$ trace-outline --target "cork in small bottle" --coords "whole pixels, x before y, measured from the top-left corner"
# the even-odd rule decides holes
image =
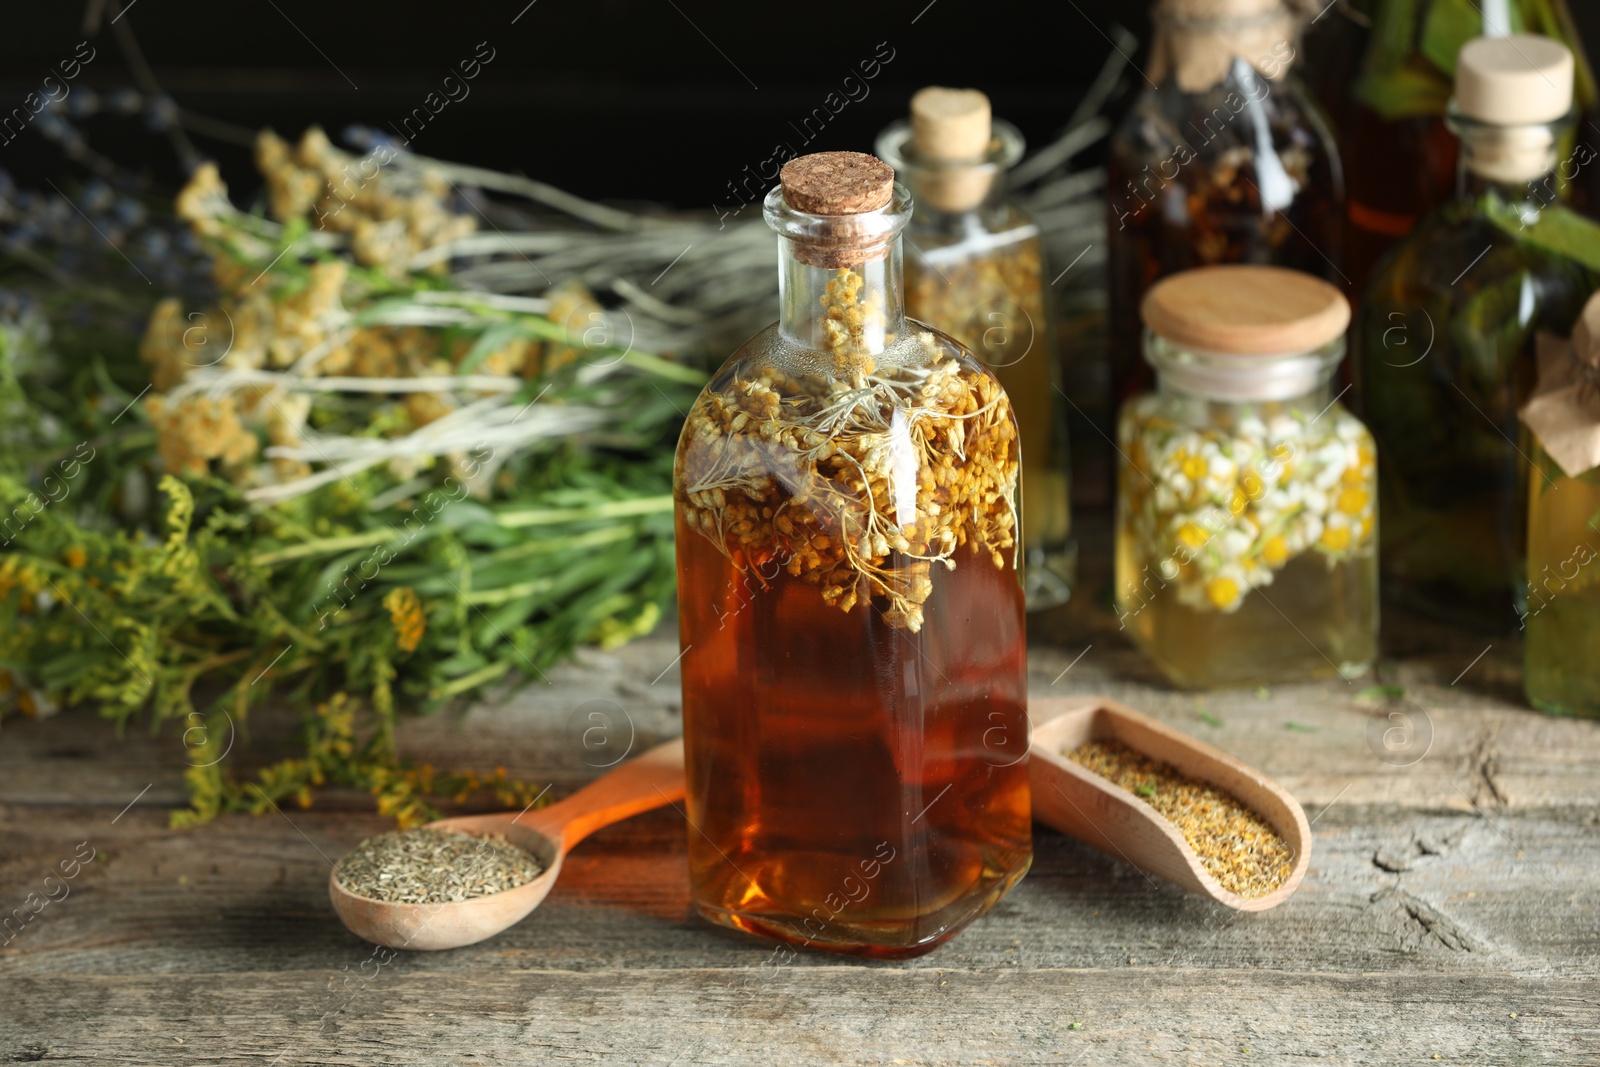
[[[1146,74],[1158,84],[1172,71],[1181,90],[1191,93],[1203,92],[1221,83],[1236,60],[1241,58],[1269,80],[1282,80],[1297,52],[1301,19],[1284,0],[1158,0],[1154,12],[1156,30]]]
[[[931,86],[918,91],[911,100],[912,149],[925,170],[917,179],[918,202],[938,210],[954,212],[971,210],[983,202],[995,180],[996,168],[987,162],[992,142],[992,119],[989,98],[978,90]]]
[[[784,203],[792,210],[812,215],[840,217],[836,233],[794,240],[794,257],[807,265],[831,268],[849,267],[887,255],[888,243],[882,235],[849,225],[849,217],[880,211],[892,202],[894,191],[894,170],[872,155],[856,152],[822,152],[799,157],[785,164],[779,174]]]
[[[1551,169],[1556,160],[1556,133],[1550,126],[1567,115],[1572,106],[1575,64],[1571,51],[1558,41],[1531,33],[1496,38],[1480,37],[1467,42],[1458,55],[1453,104],[1456,114],[1482,126],[1471,130],[1472,148],[1466,155],[1466,166],[1492,181],[1521,182],[1537,179]]]

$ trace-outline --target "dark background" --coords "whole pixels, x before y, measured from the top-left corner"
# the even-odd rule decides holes
[[[86,37],[98,53],[73,86],[105,89],[156,82],[185,110],[189,135],[200,154],[218,159],[231,186],[242,191],[256,184],[245,139],[263,124],[293,138],[308,124],[321,123],[336,141],[350,122],[386,128],[416,107],[482,41],[495,52],[463,100],[447,105],[412,142],[417,153],[530,174],[592,198],[659,201],[693,209],[730,201],[727,184],[766,160],[779,140],[801,143],[793,128],[886,42],[894,57],[807,148],[869,148],[878,129],[902,114],[911,91],[930,83],[979,86],[1035,145],[1055,134],[1112,48],[1107,36],[1118,23],[1138,35],[1140,64],[1148,37],[1147,4],[1103,0],[1027,3],[1016,0],[900,0],[862,4],[734,4],[692,0],[500,0],[492,3],[160,0],[60,0],[12,8],[0,52],[0,111],[9,111]],[[92,147],[148,175],[154,192],[174,189],[183,175],[174,148],[137,118],[97,115],[77,122]],[[0,149],[0,164],[27,186],[62,172],[61,152],[32,129]],[[1313,58],[1345,20],[1338,8],[1320,22],[1306,46]],[[1573,4],[1589,42],[1600,41],[1600,3]],[[125,27],[132,30],[148,69],[127,60]]]

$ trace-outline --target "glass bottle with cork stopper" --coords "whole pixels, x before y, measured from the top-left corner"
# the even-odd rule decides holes
[[[1289,267],[1338,281],[1344,185],[1338,154],[1324,118],[1292,73],[1302,27],[1301,17],[1283,0],[1158,0],[1153,13],[1156,33],[1146,73],[1150,82],[1114,133],[1108,164],[1108,261],[1113,391],[1118,404],[1151,385],[1150,371],[1141,358],[1140,303],[1146,291],[1161,278],[1178,271],[1211,264],[1250,263]]]
[[[1072,536],[1066,426],[1042,241],[1037,223],[1006,194],[1005,173],[1021,158],[1025,142],[1011,124],[992,118],[989,98],[978,90],[926,87],[911,97],[910,120],[892,123],[877,139],[877,152],[909,187],[917,205],[905,236],[906,315],[954,337],[996,373],[1012,402],[1022,435],[1024,576],[1028,609],[1037,611],[1068,600],[1076,574],[1076,547]]]
[[[1528,519],[1528,605],[1522,616],[1525,653],[1524,681],[1527,698],[1535,708],[1554,714],[1600,718],[1600,545],[1600,295],[1590,297],[1567,345],[1545,336],[1538,347],[1539,378],[1536,392],[1519,414],[1533,436]]]
[[[1313,276],[1280,268],[1232,265],[1183,271],[1156,284],[1144,298],[1145,353],[1159,381],[1155,392],[1138,396],[1124,406],[1119,425],[1120,470],[1115,568],[1117,611],[1122,626],[1176,686],[1204,689],[1363,674],[1376,657],[1378,620],[1375,447],[1365,427],[1332,396],[1329,383],[1344,354],[1350,305],[1335,287]]]
[[[1566,337],[1596,281],[1592,271],[1572,255],[1600,250],[1599,230],[1558,205],[1545,205],[1538,192],[1557,165],[1559,141],[1570,126],[1574,67],[1571,51],[1547,37],[1477,38],[1461,49],[1448,122],[1461,141],[1458,199],[1433,213],[1381,261],[1368,287],[1356,331],[1362,409],[1382,452],[1383,538],[1381,547],[1385,594],[1433,615],[1505,632],[1524,608],[1528,464],[1516,413],[1534,387],[1538,336]]]
[[[1471,38],[1531,32],[1559,40],[1575,54],[1578,107],[1583,113],[1593,113],[1597,99],[1594,77],[1567,0],[1357,0],[1339,6],[1350,15],[1339,19],[1339,8],[1317,24],[1319,68],[1317,97],[1333,118],[1346,167],[1347,195],[1343,270],[1356,294],[1362,292],[1377,261],[1430,211],[1453,198],[1459,146],[1444,122],[1459,50]],[[1591,202],[1593,168],[1577,164],[1559,176],[1551,195],[1576,194]],[[1569,131],[1560,151],[1564,159],[1574,150],[1576,140]],[[1344,39],[1338,43],[1322,40],[1329,32]],[[1331,63],[1330,46],[1343,54]]]
[[[713,922],[798,944],[887,959],[926,953],[993,905],[1025,872],[1031,860],[1024,601],[1018,566],[1018,434],[1009,401],[995,376],[954,341],[905,320],[899,239],[913,206],[886,164],[861,153],[820,153],[789,161],[763,209],[779,236],[780,321],[746,342],[717,372],[690,412],[676,456],[677,539],[691,892],[697,911]]]

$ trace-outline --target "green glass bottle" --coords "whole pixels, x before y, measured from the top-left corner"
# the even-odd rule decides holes
[[[1573,52],[1576,64],[1575,96],[1580,113],[1593,113],[1597,100],[1595,80],[1566,0],[1354,0],[1327,15],[1308,44],[1318,98],[1334,121],[1346,167],[1347,190],[1343,270],[1359,293],[1378,259],[1427,213],[1450,198],[1457,164],[1457,143],[1444,121],[1459,49],[1471,38],[1531,32],[1559,40]]]
[[[1378,264],[1358,320],[1359,369],[1365,417],[1379,444],[1381,506],[1385,517],[1380,546],[1386,595],[1433,613],[1497,630],[1511,629],[1524,600],[1528,443],[1519,439],[1518,409],[1533,390],[1538,337],[1566,337],[1595,284],[1600,230],[1558,204],[1556,174],[1577,161],[1560,158],[1560,143],[1572,125],[1573,54],[1549,37],[1477,38],[1461,50],[1448,125],[1461,142],[1458,198],[1426,219]]]

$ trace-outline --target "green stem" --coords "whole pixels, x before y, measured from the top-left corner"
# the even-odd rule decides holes
[[[671,380],[694,386],[703,386],[708,379],[707,375],[695,369],[681,365],[651,354],[630,350],[623,356],[623,361],[636,369],[646,371]]]
[[[263,553],[250,557],[250,562],[259,566],[269,566],[279,563],[324,554],[385,543],[399,536],[402,531],[391,528],[384,528],[351,535],[317,539],[274,551]]]
[[[674,498],[669,493],[577,508],[525,509],[499,512],[494,519],[496,525],[510,529],[570,522],[629,517],[668,512],[674,508]],[[387,527],[354,534],[316,539],[288,547],[251,556],[249,561],[256,566],[271,566],[279,563],[386,543],[405,535],[405,529]]]
[[[472,689],[483,683],[494,680],[504,674],[511,666],[510,662],[503,660],[463,676],[435,691],[437,696],[445,698],[452,697]]]
[[[526,596],[538,593],[548,588],[551,583],[551,579],[539,579],[503,587],[464,593],[464,601],[469,605],[500,604]]]
[[[670,493],[579,508],[551,508],[504,511],[496,514],[495,524],[505,528],[517,528],[566,522],[635,516],[672,511],[675,501]]]

